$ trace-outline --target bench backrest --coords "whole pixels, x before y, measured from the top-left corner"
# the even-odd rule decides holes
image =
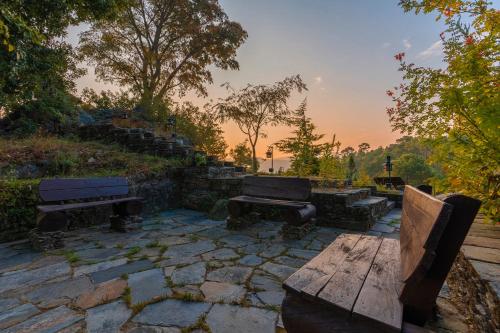
[[[76,200],[107,197],[122,196],[129,194],[129,189],[127,180],[123,177],[104,177],[100,178],[72,178],[64,179],[60,178],[54,179],[46,179],[42,180],[39,186],[39,193],[42,200],[46,202],[50,202],[72,200]]]
[[[405,184],[404,180],[400,177],[376,177],[372,179],[374,180],[374,182],[378,185],[384,185],[390,182],[393,186],[404,186]]]
[[[402,289],[400,293],[400,299],[405,306],[405,320],[421,325],[431,313],[439,292],[456,257],[478,210],[480,205],[480,201],[461,195],[452,195],[440,200],[411,186],[406,186],[404,191],[400,239]]]
[[[311,195],[311,185],[309,179],[305,178],[289,177],[254,176],[246,176],[243,181],[242,193],[249,196],[262,197],[277,199],[284,199],[296,201],[308,201]]]

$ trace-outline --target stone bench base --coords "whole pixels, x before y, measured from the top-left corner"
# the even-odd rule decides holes
[[[60,231],[44,232],[40,231],[37,227],[29,232],[29,237],[32,248],[39,251],[45,251],[63,248],[64,246],[64,231]]]
[[[314,229],[315,225],[315,219],[311,219],[310,221],[302,225],[293,225],[286,223],[283,225],[281,231],[283,239],[294,240],[300,239],[302,238]]]
[[[138,223],[142,222],[142,218],[138,216],[123,216],[115,215],[110,217],[110,228],[115,231],[122,232],[126,232],[127,230],[127,226],[131,224]]]
[[[234,230],[238,230],[243,229],[260,221],[260,214],[256,212],[252,212],[239,217],[237,217],[237,218],[229,216],[226,220],[226,225],[227,229]]]

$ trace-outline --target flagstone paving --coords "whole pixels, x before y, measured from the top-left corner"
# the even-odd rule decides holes
[[[280,322],[279,313],[282,300],[285,294],[281,286],[281,282],[331,243],[344,229],[318,227],[300,241],[284,241],[279,234],[283,223],[263,221],[244,230],[236,231],[226,230],[224,221],[212,221],[201,213],[182,209],[165,212],[145,220],[126,233],[111,232],[108,226],[99,226],[67,232],[65,249],[43,254],[32,251],[25,240],[0,245],[0,332],[86,332],[161,333],[202,332],[207,329],[214,333],[275,332]],[[400,210],[393,210],[377,224],[377,234],[388,232],[390,237],[398,237]]]

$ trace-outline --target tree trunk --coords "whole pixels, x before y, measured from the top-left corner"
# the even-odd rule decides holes
[[[256,143],[252,145],[252,169],[253,173],[257,173],[257,166],[256,149]]]

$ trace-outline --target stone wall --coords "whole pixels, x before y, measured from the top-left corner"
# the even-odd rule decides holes
[[[235,169],[231,167],[193,167],[183,169],[182,196],[182,204],[185,208],[208,212],[215,204],[219,199],[227,199],[241,194],[242,178],[240,173],[235,172]]]
[[[160,136],[155,136],[152,130],[140,128],[125,128],[117,127],[108,123],[103,124],[96,124],[79,127],[78,136],[83,140],[98,140],[110,143],[117,143],[131,151],[165,157],[170,157],[174,156],[185,157],[189,156],[193,154],[193,148],[190,142],[186,139],[181,137],[167,138]]]
[[[456,259],[454,264],[447,277],[447,282],[450,288],[451,297],[459,310],[467,319],[469,326],[474,328],[469,332],[475,332],[494,333],[499,331],[500,327],[500,309],[499,300],[496,292],[488,282],[483,280],[470,262],[464,257],[463,253],[460,252]]]

